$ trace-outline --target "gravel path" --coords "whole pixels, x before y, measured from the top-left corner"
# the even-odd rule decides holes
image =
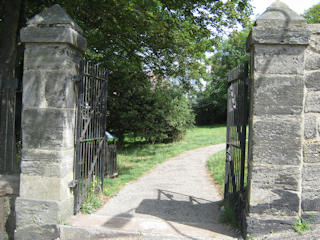
[[[225,148],[225,144],[219,144],[189,151],[170,159],[156,167],[148,173],[137,180],[128,184],[115,196],[108,201],[96,214],[90,215],[79,215],[71,218],[69,222],[72,226],[79,227],[97,227],[112,231],[118,230],[124,233],[140,233],[133,238],[123,237],[120,238],[112,237],[114,239],[221,239],[225,240],[232,239],[237,239],[236,233],[228,226],[224,225],[219,222],[219,205],[221,198],[216,189],[206,169],[206,162],[213,154]],[[149,238],[150,233],[153,237]]]

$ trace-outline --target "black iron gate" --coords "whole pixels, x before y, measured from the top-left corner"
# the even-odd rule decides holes
[[[79,211],[82,203],[86,196],[92,192],[96,191],[103,190],[104,180],[104,162],[106,151],[106,136],[105,138],[106,124],[107,96],[107,84],[106,71],[98,66],[90,62],[83,61],[81,65],[82,74],[78,82],[78,102],[77,121],[76,144],[75,175],[74,187],[75,199],[75,214]]]
[[[0,77],[0,174],[20,174],[21,148],[21,118],[22,96],[22,84],[21,79],[13,81],[15,82],[14,86],[6,86],[2,83]]]
[[[246,131],[248,120],[248,85],[249,81],[248,70],[248,62],[243,65],[234,69],[229,72],[228,81],[229,86],[228,89],[227,123],[227,134],[226,157],[225,191],[224,196],[226,200],[230,201],[235,205],[236,209],[242,211],[245,195],[245,189],[244,182],[245,178],[246,138]]]

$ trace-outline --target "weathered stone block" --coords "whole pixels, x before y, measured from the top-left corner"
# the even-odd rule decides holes
[[[272,217],[266,218],[261,218],[253,216],[248,216],[247,219],[247,233],[253,236],[254,237],[256,237],[271,233],[271,232],[275,232],[287,230],[292,229],[292,226],[294,226],[297,218],[270,218]]]
[[[306,54],[305,65],[305,69],[308,70],[319,70],[320,66],[320,54],[312,51],[313,50],[308,49],[305,54]]]
[[[45,240],[52,240],[59,239],[60,235],[59,230],[57,225],[51,224],[53,225],[47,224],[46,225],[38,226],[28,226],[24,228],[19,228],[15,233],[15,239],[18,240],[34,240],[38,239]]]
[[[27,25],[33,27],[53,26],[57,26],[67,28],[72,28],[76,30],[78,32],[82,34],[82,30],[70,17],[60,5],[56,4],[44,10],[43,11],[36,15],[34,17],[27,21]]]
[[[22,116],[23,140],[23,149],[30,148],[53,149],[64,149],[62,150],[73,148],[74,144],[75,111],[66,109],[24,109]]]
[[[303,189],[302,196],[302,207],[303,211],[320,211],[320,189]]]
[[[318,23],[315,23],[311,24],[307,24],[308,31],[309,30],[312,34],[312,38],[315,34],[317,36],[318,33],[320,33],[320,24]]]
[[[23,98],[23,102],[25,107],[35,107],[44,108],[48,107],[65,108],[75,108],[76,102],[75,85],[73,80],[75,75],[67,71],[63,72],[57,71],[40,72],[34,71],[24,71],[23,84],[24,91]]]
[[[305,75],[306,87],[311,90],[320,90],[320,72],[310,72],[312,73],[308,73]]]
[[[80,53],[75,49],[67,45],[35,45],[27,44],[26,46],[24,58],[24,70],[55,70],[60,71],[60,70],[72,72],[77,73],[79,68],[79,63],[81,59]]]
[[[265,44],[282,44],[290,45],[288,44],[301,45],[306,45],[309,43],[310,35],[310,31],[306,31],[305,28],[299,27],[289,27],[284,25],[276,24],[276,25],[268,27],[262,26],[253,27],[251,44],[258,44],[256,43]]]
[[[304,54],[305,46],[291,46],[269,45],[260,45],[256,44],[254,50],[254,70],[256,73],[269,74],[304,74]]]
[[[73,179],[73,173],[71,172],[63,178],[53,177],[33,176],[21,174],[20,196],[26,198],[30,199],[45,200],[54,200],[59,201],[67,199],[72,197],[72,194],[68,185]]]
[[[305,143],[304,150],[304,162],[311,163],[320,163],[320,142],[313,142],[311,143]]]
[[[21,41],[25,43],[63,43],[70,44],[75,47],[82,51],[86,51],[87,44],[86,39],[73,29],[69,28],[53,27],[44,27],[40,28],[36,27],[26,27],[21,30],[20,34],[21,38]]]
[[[319,223],[320,221],[320,212],[318,211],[313,211],[307,212],[309,211],[304,211],[301,216],[302,216],[303,219],[313,220],[310,222],[315,223]]]
[[[289,76],[281,76],[254,74],[253,100],[253,115],[286,115],[301,114],[303,107],[304,83],[302,76],[295,75]]]
[[[23,174],[30,175],[34,175],[50,177],[63,177],[72,172],[73,172],[74,150],[72,147],[70,150],[62,151],[38,150],[33,149],[31,150],[22,150],[22,154],[21,171]]]
[[[53,225],[58,223],[59,219],[58,212],[59,214],[59,205],[57,201],[41,201],[22,198],[18,197],[16,200],[16,219],[18,228],[25,228],[30,226],[34,226]]]
[[[279,165],[299,165],[302,160],[301,147],[301,138],[302,134],[301,123],[299,118],[291,118],[293,119],[265,120],[257,121],[253,123],[252,137],[252,141],[251,145],[252,149],[252,162],[265,163]]]
[[[299,190],[300,174],[300,170],[298,166],[296,167],[291,166],[287,167],[283,167],[274,165],[268,166],[253,166],[249,169],[251,169],[251,180],[253,187],[261,189],[268,189],[270,190],[275,189],[279,189],[297,191]]]
[[[77,239],[88,240],[92,239],[90,238],[90,234],[86,229],[76,228],[78,227],[66,226],[60,226],[60,238],[63,240],[72,240]]]
[[[305,112],[313,112],[320,113],[320,92],[308,92],[306,97]]]
[[[304,164],[303,169],[302,187],[315,187],[320,188],[320,164]]]
[[[305,139],[312,139],[316,137],[318,132],[318,120],[316,116],[314,115],[309,114],[305,114],[304,132]]]
[[[258,186],[253,182],[252,189],[251,187],[250,207],[249,212],[251,213],[263,215],[264,214],[276,216],[294,216],[298,215],[300,202],[299,200],[299,196],[298,192],[294,192],[281,189],[277,189],[274,185],[273,189],[263,189]]]

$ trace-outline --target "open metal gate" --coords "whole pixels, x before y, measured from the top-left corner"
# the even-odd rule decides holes
[[[103,190],[104,180],[104,162],[106,151],[106,136],[105,138],[106,124],[107,96],[107,84],[106,71],[98,66],[90,62],[83,61],[81,65],[82,74],[78,80],[78,102],[77,121],[76,144],[75,173],[74,189],[75,199],[75,214],[80,210],[83,201],[91,192]]]
[[[234,69],[229,72],[228,81],[229,86],[228,89],[227,123],[227,134],[226,157],[225,191],[224,195],[225,199],[236,205],[236,208],[243,208],[242,204],[244,201],[244,195],[245,189],[244,182],[245,178],[246,136],[246,131],[248,120],[248,86],[249,82],[248,69],[248,62],[243,65]]]

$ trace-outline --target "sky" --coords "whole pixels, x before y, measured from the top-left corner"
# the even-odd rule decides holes
[[[281,0],[282,2],[286,4],[293,10],[299,14],[305,13],[304,12],[304,11],[316,4],[320,3],[320,0]],[[255,17],[257,14],[261,15],[266,9],[268,7],[276,0],[251,0],[252,5],[255,7],[254,12]]]

